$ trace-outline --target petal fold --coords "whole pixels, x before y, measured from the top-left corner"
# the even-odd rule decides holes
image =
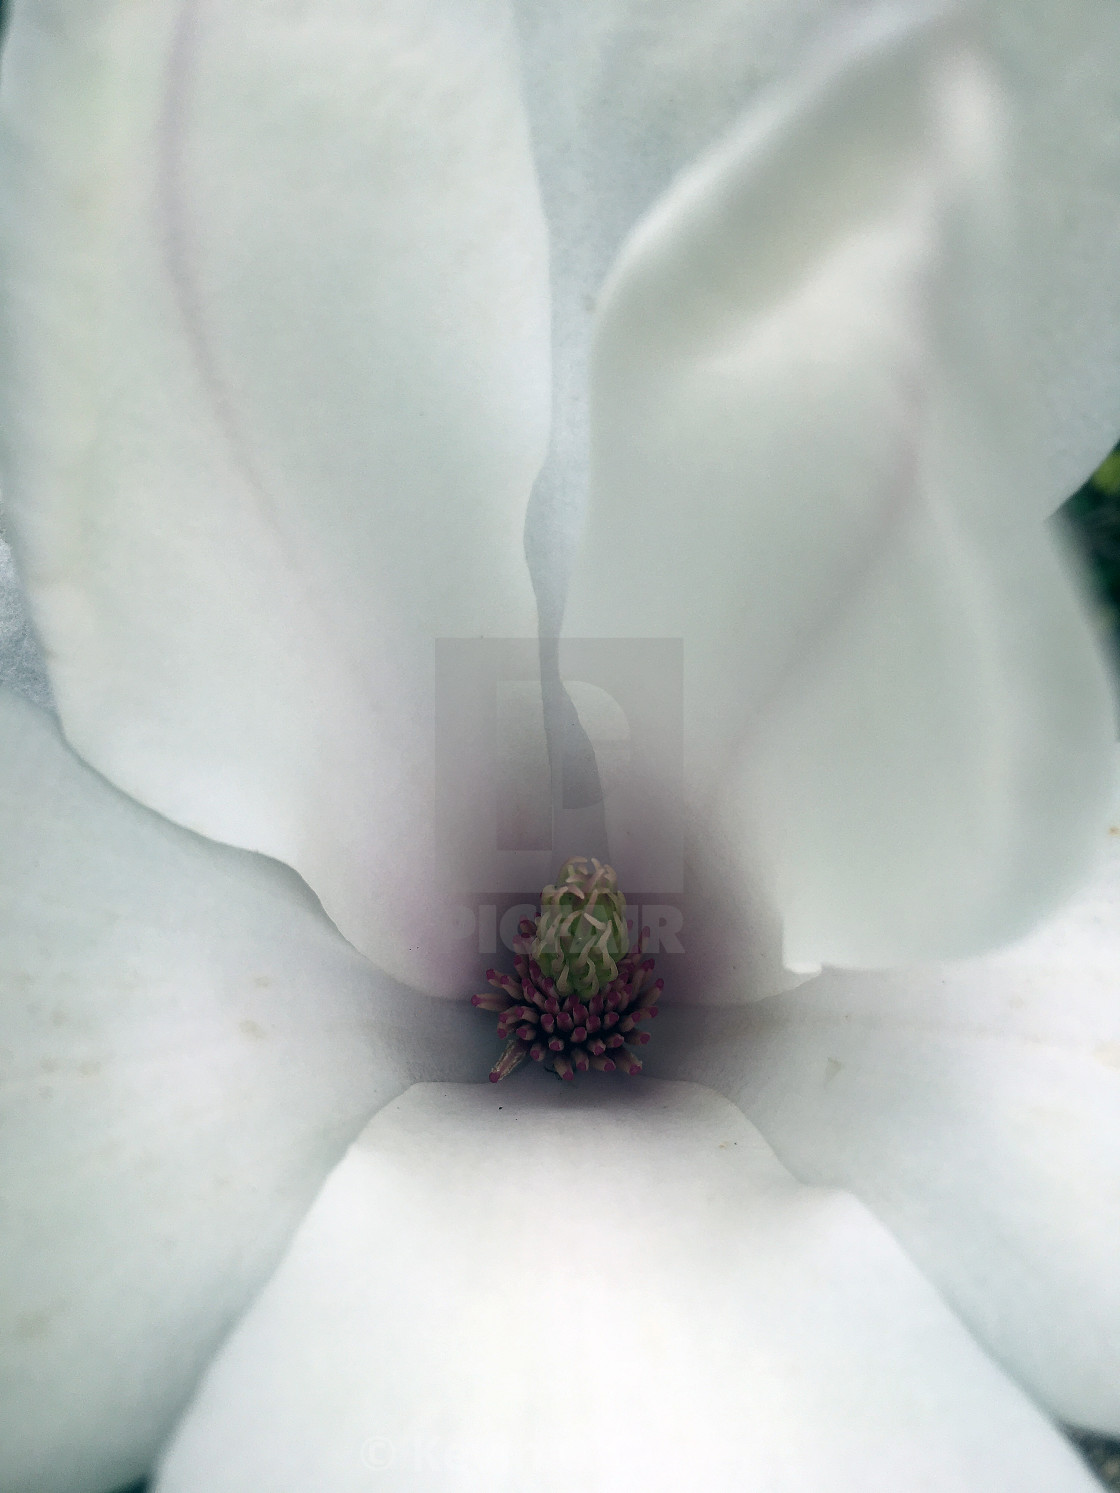
[[[592,498],[565,627],[573,635],[682,636],[685,645],[690,814],[699,827],[729,822],[747,860],[767,862],[791,968],[888,964],[976,952],[1013,936],[1060,903],[1086,873],[1111,790],[1115,711],[1112,682],[1080,603],[1080,589],[1040,528],[1049,505],[1036,490],[1037,389],[1023,376],[1022,305],[1009,103],[980,26],[940,7],[886,6],[854,23],[684,174],[632,233],[603,292],[592,362]]]
[[[1037,390],[1039,465],[1029,486],[1045,504],[1056,505],[1077,489],[1116,442],[1120,402],[1120,285],[1111,270],[1120,255],[1120,15],[1110,0],[1073,0],[1058,13],[1046,0],[1027,0],[1014,6],[988,0],[981,13],[1011,104],[1014,141],[1012,180],[1020,233],[1024,295],[1024,380]]]
[[[462,959],[448,932],[447,903],[471,874],[431,826],[436,638],[531,635],[535,620],[519,531],[546,437],[548,393],[546,246],[504,1],[335,0],[306,5],[21,1],[9,19],[0,106],[3,476],[17,550],[68,739],[95,766],[132,795],[196,831],[286,860],[308,880],[346,936],[393,974],[443,994],[459,987]]]
[[[0,1169],[0,1488],[41,1493],[101,1493],[145,1475],[209,1356],[272,1268],[325,1175],[372,1112],[417,1078],[485,1072],[491,1040],[446,1003],[420,1000],[379,975],[338,935],[302,882],[286,866],[196,837],[132,802],[77,759],[60,739],[53,719],[7,691],[0,693]]]
[[[860,592],[791,677],[745,742],[743,777],[756,816],[742,828],[769,846],[783,917],[784,960],[791,968],[872,968],[976,954],[1021,936],[1073,895],[1094,865],[1116,780],[1114,697],[1110,675],[1079,598],[1079,574],[1058,548],[1058,537],[1030,529],[1001,535],[999,544],[984,544],[946,509],[931,506],[903,521],[889,538]]]
[[[1120,1008],[1115,994],[1120,948],[1120,819],[1115,819],[1105,868],[1069,911],[1012,948],[987,958],[876,974],[833,971],[743,1012],[663,1013],[647,1065],[655,1073],[710,1082],[739,1104],[801,1181],[849,1188],[887,1225],[989,1352],[1061,1420],[1120,1435],[1120,1296],[1115,1265],[1120,1215]]]
[[[504,1089],[419,1085],[378,1116],[329,1180],[279,1270],[212,1367],[162,1466],[156,1493],[237,1493],[254,1486],[286,1493],[343,1493],[376,1485],[402,1493],[554,1493],[577,1486],[591,1493],[659,1493],[695,1485],[720,1493],[816,1493],[823,1487],[878,1493],[905,1487],[1087,1493],[1095,1484],[1064,1439],[985,1357],[880,1227],[849,1197],[797,1187],[741,1113],[705,1088],[640,1080],[570,1089],[531,1073]]]

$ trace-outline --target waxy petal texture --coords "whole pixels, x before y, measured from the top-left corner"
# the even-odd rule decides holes
[[[886,1224],[988,1350],[1060,1419],[1120,1435],[1120,1296],[1115,1246],[1120,1230],[1120,819],[1115,819],[1105,869],[1071,909],[1011,949],[990,958],[879,974],[828,972],[795,991],[738,1012],[662,1013],[648,1065],[656,1073],[710,1082],[739,1104],[801,1181],[850,1188]]]
[[[133,803],[78,760],[59,738],[54,720],[6,691],[0,695],[0,999],[0,1487],[13,1493],[100,1493],[144,1475],[212,1352],[272,1268],[328,1171],[371,1113],[416,1078],[484,1072],[492,1039],[446,1004],[415,998],[376,973],[339,935],[290,869],[253,854],[212,844]]]
[[[638,1079],[624,1089],[589,1084],[574,1092],[533,1072],[498,1094],[486,1087],[418,1086],[378,1115],[330,1179],[278,1271],[214,1364],[164,1463],[157,1493],[322,1493],[382,1487],[389,1493],[673,1493],[685,1485],[722,1493],[885,1493],[918,1486],[935,1493],[981,1488],[1003,1493],[1088,1493],[1095,1483],[1057,1432],[980,1351],[884,1230],[848,1196],[798,1187],[738,1110],[705,1088]]]
[[[702,0],[685,8],[670,0],[598,0],[592,5],[572,5],[563,0],[515,0],[532,142],[550,234],[553,341],[553,417],[549,460],[536,488],[527,526],[527,549],[546,631],[557,631],[587,495],[588,355],[597,304],[610,269],[631,229],[672,184],[674,177],[726,131],[760,89],[791,70],[822,25],[859,5],[828,0]]]
[[[744,741],[744,778],[764,839],[773,847],[787,964],[803,968],[825,963],[864,968],[978,953],[1021,936],[1072,894],[1094,864],[1114,782],[1115,704],[1111,679],[1079,598],[1078,581],[1051,534],[1028,530],[1001,534],[986,545],[942,507],[911,514],[887,540],[866,582]]]
[[[432,826],[435,638],[531,635],[536,620],[520,542],[524,508],[546,439],[548,390],[546,245],[503,0],[332,0],[314,5],[25,0],[12,7],[0,94],[0,344],[4,496],[68,740],[119,787],[196,831],[284,859],[306,877],[346,936],[390,972],[440,994],[459,989],[464,972],[445,906],[472,877]]]
[[[1023,0],[1013,5],[987,0],[980,12],[1010,98],[1015,147],[1010,171],[1017,212],[1024,291],[1025,382],[1037,389],[1039,465],[1023,496],[1034,494],[1044,509],[1053,508],[1077,488],[1116,442],[1120,389],[1120,280],[1111,270],[1120,255],[1120,13],[1108,0],[1072,0],[1058,9],[1046,0]]]
[[[699,0],[685,8],[670,0],[603,0],[593,6],[571,6],[564,0],[516,0],[535,150],[551,229],[557,368],[553,469],[540,496],[532,534],[543,546],[561,530],[560,552],[541,557],[536,576],[558,605],[565,585],[556,563],[575,541],[586,481],[586,355],[594,304],[630,229],[684,171],[773,86],[787,87],[821,39],[843,37],[875,16],[906,25],[952,7],[860,0]],[[1057,10],[1048,0],[979,0],[956,6],[998,72],[1012,148],[1004,162],[1004,192],[1017,224],[1020,354],[1015,370],[1017,391],[1029,395],[1038,458],[1026,465],[1018,502],[1039,512],[1050,512],[1078,487],[1115,442],[1120,401],[1120,285],[1111,269],[1120,254],[1120,66],[1120,14],[1111,0],[1075,0]]]
[[[1036,390],[1023,382],[1014,226],[1005,146],[1008,106],[973,28],[934,10],[887,7],[844,34],[789,86],[767,98],[672,187],[632,234],[603,293],[592,365],[592,502],[565,628],[573,635],[683,636],[686,662],[686,751],[695,839],[722,818],[751,858],[768,860],[790,968],[874,965],[977,952],[1019,932],[1069,894],[1087,869],[1111,789],[1115,707],[1108,673],[1080,607],[1078,587],[1039,527],[1032,499]],[[737,999],[735,990],[704,979],[705,999]]]

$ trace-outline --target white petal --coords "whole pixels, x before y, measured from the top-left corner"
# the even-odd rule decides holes
[[[973,952],[1015,934],[1066,896],[1091,863],[1087,849],[1106,812],[1115,714],[1110,684],[1071,580],[1033,529],[1032,388],[1022,383],[1014,304],[1007,289],[1016,268],[1006,202],[1002,96],[968,29],[920,10],[889,6],[840,41],[684,175],[632,235],[604,293],[592,378],[592,506],[566,627],[574,635],[683,636],[686,656],[686,747],[695,835],[724,818],[750,858],[769,853],[789,966],[892,963]]]
[[[1120,1294],[1115,1245],[1120,1235],[1120,1005],[1115,987],[1120,960],[1120,819],[1111,834],[1111,863],[1070,912],[1009,951],[983,960],[879,974],[827,973],[795,992],[755,1006],[745,1014],[690,1013],[691,1026],[674,1031],[676,1017],[663,1013],[650,1059],[660,1072],[712,1082],[742,1106],[799,1179],[849,1187],[887,1224],[989,1351],[1060,1418],[1120,1435]]]
[[[603,293],[592,371],[593,498],[567,625],[574,634],[625,617],[646,634],[693,632],[706,646],[699,660],[707,697],[728,662],[710,640],[723,627],[740,654],[735,677],[742,713],[759,701],[858,578],[867,549],[926,472],[930,456],[922,449],[932,354],[930,293],[951,211],[947,130],[939,116],[939,98],[971,61],[946,27],[880,18],[750,111],[733,132],[682,176],[632,233]]]
[[[434,639],[531,634],[536,623],[519,532],[548,421],[546,248],[503,0],[331,0],[308,8],[251,0],[193,5],[23,1],[14,6],[5,43],[0,151],[5,495],[68,739],[117,785],[194,830],[285,859],[307,878],[345,934],[394,974],[443,990],[458,989],[460,963],[437,887],[470,879],[447,845],[436,856],[432,820]]]
[[[327,1183],[278,1272],[214,1364],[165,1461],[157,1493],[322,1493],[379,1487],[401,1493],[657,1492],[697,1486],[718,1493],[989,1489],[1017,1493],[1089,1490],[1094,1483],[1060,1436],[982,1354],[890,1238],[851,1198],[795,1185],[742,1114],[707,1089],[645,1080],[566,1088],[534,1071],[504,1088],[417,1086],[377,1117]]]
[[[853,604],[843,611],[746,741],[744,772],[757,807],[754,823],[773,848],[788,965],[870,967],[975,954],[1022,935],[1074,893],[1095,861],[1115,779],[1115,709],[1107,669],[1089,631],[1071,573],[1062,564],[1049,535],[1029,530],[1001,535],[998,545],[984,546],[946,511],[921,513],[897,526]]]
[[[871,11],[917,14],[920,5],[877,6],[867,0],[701,0],[683,8],[671,0],[603,0],[591,8],[555,0],[515,0],[528,84],[527,99],[546,208],[552,228],[559,392],[549,490],[541,493],[531,535],[542,550],[537,579],[546,583],[574,539],[582,509],[586,347],[594,301],[627,233],[667,188],[769,85],[793,77],[820,38],[851,28]],[[1077,487],[1115,441],[1120,403],[1120,291],[1110,268],[1120,253],[1120,91],[1120,16],[1111,0],[1077,0],[1056,10],[1047,0],[981,0],[967,8],[996,65],[1013,124],[1005,166],[1008,198],[1022,229],[1017,242],[1024,293],[1016,310],[1024,341],[1015,383],[1037,395],[1032,418],[1039,454],[1024,474],[1020,496],[1054,508]],[[554,606],[563,598],[563,579],[550,586]]]
[[[672,0],[601,0],[593,7],[572,7],[559,0],[513,0],[527,83],[526,100],[546,207],[561,258],[559,283],[562,290],[580,267],[602,279],[633,224],[669,186],[675,174],[729,126],[759,88],[788,73],[822,29],[867,7],[864,0],[698,0],[686,13]],[[580,288],[595,291],[592,280]]]
[[[455,1010],[394,988],[346,944],[292,871],[265,858],[212,844],[137,806],[72,755],[49,717],[7,692],[0,694],[0,926],[0,1280],[0,1487],[48,1493],[100,1493],[143,1474],[223,1333],[271,1269],[326,1173],[371,1112],[417,1077],[485,1072],[490,1033],[455,1035]]]
[[[859,9],[863,0],[697,0],[684,8],[673,0],[596,0],[595,5],[572,5],[566,0],[514,0],[534,149],[551,236],[550,272],[553,297],[554,405],[550,459],[537,487],[527,529],[527,548],[546,625],[558,628],[576,538],[587,495],[587,355],[596,301],[614,259],[633,226],[686,166],[730,125],[760,88],[795,65],[808,40],[835,15]]]
[[[1024,319],[1026,376],[1040,392],[1038,492],[1055,504],[1074,491],[1114,444],[1120,429],[1120,283],[1112,269],[1120,255],[1120,12],[1110,0],[1070,0],[1057,9],[1046,0],[986,0],[983,13],[1014,109],[1013,191],[1023,231],[1020,241],[1027,294]]]

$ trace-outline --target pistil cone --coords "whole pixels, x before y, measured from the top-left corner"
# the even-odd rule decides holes
[[[571,1081],[577,1072],[618,1070],[634,1076],[643,1066],[634,1049],[648,1042],[650,1034],[638,1027],[658,1014],[655,1001],[664,983],[653,975],[654,961],[641,950],[650,933],[644,928],[635,950],[628,950],[624,901],[613,868],[575,857],[564,865],[555,884],[544,890],[540,918],[522,920],[514,947],[515,975],[486,971],[492,989],[472,997],[472,1005],[498,1013],[498,1033],[507,1043],[489,1075],[491,1083],[500,1081],[527,1059],[548,1065],[563,1079]]]

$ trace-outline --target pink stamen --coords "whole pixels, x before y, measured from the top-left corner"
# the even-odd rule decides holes
[[[528,1050],[525,1044],[515,1038],[509,1042],[493,1067],[489,1076],[491,1082],[497,1082],[509,1075],[528,1057]]]
[[[484,993],[471,996],[471,1005],[492,1012],[499,1012],[505,1009],[507,1002],[506,998],[497,994]]]

